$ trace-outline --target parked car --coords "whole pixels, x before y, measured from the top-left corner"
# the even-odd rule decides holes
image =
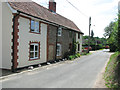
[[[105,49],[109,49],[109,48],[108,44],[106,47],[105,45]]]
[[[83,47],[88,50],[88,46]],[[89,47],[90,52],[92,49],[92,47]]]

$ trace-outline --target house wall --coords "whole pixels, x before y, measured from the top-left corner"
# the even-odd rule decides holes
[[[52,25],[49,25],[48,31],[49,29],[48,34],[48,49],[49,47],[48,51],[48,61],[51,61],[50,55],[51,57],[53,54],[53,60],[55,60],[56,46],[56,39],[57,27]],[[49,53],[50,52],[50,45],[53,45],[53,49],[54,47],[53,51],[51,51],[53,53]]]
[[[19,49],[18,54],[19,58],[18,59],[18,68],[31,65],[37,64],[41,63],[46,62],[47,58],[47,24],[43,23],[41,23],[41,34],[30,33],[29,30],[30,32],[30,20],[26,18],[20,17],[19,20],[19,37],[18,41],[19,41],[18,51]],[[29,61],[29,50],[30,44],[29,46],[30,41],[33,42],[40,42],[40,59],[36,60]]]
[[[79,47],[80,47],[80,51],[78,51],[78,45],[77,44],[76,52],[77,52],[81,53],[82,51],[82,34],[80,34],[80,39],[78,39],[78,33],[76,33],[76,42],[79,42],[80,46]]]
[[[69,36],[70,30],[68,30],[62,29],[62,36],[57,36],[57,42],[61,44],[62,49],[61,52],[61,56],[58,56],[57,59],[60,59],[65,58],[67,52],[69,52],[69,45],[71,42],[71,45],[73,41],[73,37],[76,41],[76,35],[74,31],[70,31],[72,32],[72,37]],[[54,47],[53,53],[49,53],[50,51],[49,52],[50,49],[48,49],[48,57],[48,61],[51,61],[49,57],[50,55],[51,57],[54,53],[53,60],[55,60],[56,46],[56,35],[58,27],[51,25],[49,25],[48,38],[48,48],[49,48],[49,45],[53,45]]]
[[[75,38],[76,36],[74,31],[71,31],[72,35],[70,38],[70,30],[68,30],[62,29],[62,36],[58,36],[58,42],[61,43],[62,49],[62,53],[61,57],[57,57],[59,58],[63,58],[67,56],[66,55],[69,51],[69,44],[71,43],[72,45],[73,41],[73,37],[75,41],[77,39]]]
[[[11,50],[12,42],[12,31],[13,31],[12,27],[13,23],[12,20],[13,16],[12,13],[9,8],[5,2],[2,2],[2,68],[9,69],[11,69],[12,63],[11,64],[12,57],[11,52],[12,54],[12,48]]]

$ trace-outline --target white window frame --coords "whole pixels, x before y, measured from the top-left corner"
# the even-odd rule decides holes
[[[60,26],[58,29],[58,36],[62,36],[62,28]]]
[[[30,43],[30,47],[32,44],[34,46],[34,50],[29,52],[32,53],[30,52],[34,53],[34,57],[32,59],[30,56],[30,60],[37,59],[39,59],[39,52],[40,54],[39,49],[39,44],[37,43],[32,43],[31,45]],[[36,45],[38,47],[36,52],[35,47]],[[37,57],[35,57],[35,53],[37,52]]]
[[[34,29],[33,29],[34,31],[31,30],[31,32],[40,33],[40,27],[39,26],[40,24],[39,21],[36,21],[36,20],[31,20],[31,27],[30,28],[32,28],[32,21],[34,21]],[[37,24],[36,23],[38,23],[38,26],[36,26]],[[36,29],[36,27],[39,27]],[[38,29],[38,30],[37,30]]]
[[[60,45],[59,43],[56,45],[60,47],[59,50],[57,47],[57,52],[60,52],[58,53],[60,54],[57,53],[57,56],[61,56],[61,43]]]

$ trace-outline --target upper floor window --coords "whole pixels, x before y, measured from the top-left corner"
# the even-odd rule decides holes
[[[58,29],[58,36],[62,36],[62,28],[60,26]]]
[[[78,39],[80,39],[80,34],[78,32]]]
[[[40,25],[39,21],[31,20],[31,30],[29,31],[36,33],[40,33]]]

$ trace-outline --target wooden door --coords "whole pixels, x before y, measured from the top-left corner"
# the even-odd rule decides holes
[[[48,57],[48,61],[54,60],[54,45],[49,45],[49,50]]]

